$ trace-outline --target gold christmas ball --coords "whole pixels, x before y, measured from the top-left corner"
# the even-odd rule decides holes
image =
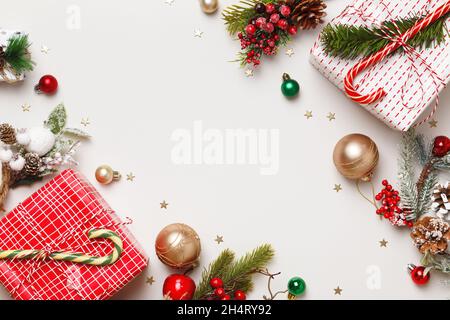
[[[121,175],[116,171],[113,170],[110,166],[106,165],[101,165],[96,169],[95,173],[95,177],[98,182],[102,184],[110,184],[112,181],[119,180]]]
[[[166,265],[170,267],[180,269],[195,266],[201,251],[200,239],[196,231],[186,224],[176,223],[167,226],[161,230],[156,239],[155,246],[156,253],[159,259]]]
[[[333,160],[337,169],[344,177],[355,180],[360,179],[364,181],[370,180],[379,158],[379,154],[377,146],[373,140],[366,136],[361,134],[351,134],[342,138],[336,145],[333,154]]]
[[[219,3],[218,4],[218,0],[199,0],[202,11],[207,14],[211,14],[217,11]]]

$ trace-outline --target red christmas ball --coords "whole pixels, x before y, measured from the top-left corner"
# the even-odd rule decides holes
[[[237,300],[246,300],[246,295],[243,291],[239,290],[236,290],[234,294],[234,299]]]
[[[58,82],[56,78],[54,76],[50,75],[45,75],[40,78],[39,83],[35,86],[36,91],[48,94],[52,94],[56,92],[58,87]]]
[[[245,28],[245,32],[249,35],[253,35],[256,31],[256,27],[252,24],[247,25]]]
[[[210,280],[210,284],[212,288],[221,288],[223,287],[223,283],[222,279],[215,277],[217,278],[213,278]]]
[[[163,285],[163,295],[173,300],[191,300],[194,294],[196,287],[195,282],[189,277],[185,275],[179,274],[173,274],[166,278]]]
[[[415,284],[420,285],[424,285],[428,283],[430,278],[430,273],[425,274],[425,268],[422,266],[415,266],[411,265],[407,267],[410,269],[411,274],[411,278]]]
[[[277,22],[277,26],[281,29],[284,30],[288,27],[288,23],[287,20],[283,19],[281,19]]]
[[[442,157],[446,155],[450,150],[450,140],[448,137],[444,136],[439,136],[435,138],[434,142],[433,151],[433,155],[437,157]]]

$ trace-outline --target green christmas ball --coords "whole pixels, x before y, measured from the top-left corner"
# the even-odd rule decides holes
[[[295,296],[301,295],[306,289],[306,283],[302,278],[298,277],[294,277],[290,279],[288,283],[288,291],[290,295]]]
[[[283,82],[281,86],[281,90],[284,96],[290,98],[295,96],[299,93],[300,87],[297,81],[290,78],[291,77],[287,74],[283,74]]]

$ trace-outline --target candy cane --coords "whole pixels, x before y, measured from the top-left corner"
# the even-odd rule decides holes
[[[344,81],[344,88],[346,93],[352,100],[361,104],[369,104],[377,101],[386,95],[386,93],[383,88],[379,88],[369,94],[363,95],[359,93],[353,84],[355,77],[364,70],[380,62],[390,54],[402,46],[405,46],[408,40],[450,11],[450,0],[449,0],[426,17],[416,22],[415,25],[392,42],[381,49],[376,53],[364,59],[351,68],[347,74]]]
[[[47,254],[45,250],[0,250],[0,259],[44,259],[48,258],[53,260],[62,261],[91,265],[102,266],[113,264],[120,258],[123,248],[123,244],[119,235],[112,231],[107,229],[100,229],[98,230],[92,230],[88,232],[89,239],[98,239],[102,238],[110,240],[114,244],[113,251],[110,255],[103,257],[90,256],[82,253],[70,252],[64,252],[58,251]]]

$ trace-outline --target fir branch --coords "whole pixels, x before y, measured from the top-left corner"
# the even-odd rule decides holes
[[[424,255],[421,260],[421,263],[424,267],[433,269],[446,273],[450,274],[450,254],[446,253],[442,255],[433,255],[428,252],[430,251],[427,251]]]
[[[13,36],[8,40],[8,44],[3,57],[5,61],[15,72],[19,74],[25,71],[29,71],[33,70],[34,63],[31,59],[28,49],[30,46],[27,35],[21,35],[17,36]]]
[[[382,37],[382,30],[386,28],[392,31],[392,35],[396,33],[396,29],[395,25],[397,25],[401,33],[403,33],[410,29],[420,19],[424,16],[409,16],[411,17],[401,18],[395,21],[386,21],[382,23],[382,27],[374,27],[360,26],[340,24],[336,25],[328,24],[323,30],[321,36],[321,41],[327,54],[345,59],[354,59],[361,56],[366,57],[377,52],[391,41]],[[446,25],[446,21],[450,14],[450,12],[440,18],[423,30],[419,32],[407,42],[414,48],[429,48],[434,44],[439,45],[444,41],[448,32]],[[404,50],[401,46],[398,50]]]
[[[212,278],[217,277],[221,278],[224,284],[224,289],[228,292],[232,292],[238,289],[247,292],[251,290],[253,286],[251,275],[261,269],[265,267],[267,263],[271,260],[274,255],[274,251],[270,245],[266,244],[259,247],[242,257],[237,261],[233,263],[234,257],[234,253],[228,249],[222,252],[216,260],[210,264],[208,268],[203,271],[200,283],[198,285],[194,295],[194,299],[205,299],[208,297],[213,295],[213,289],[210,287],[209,283]]]
[[[419,161],[422,166],[426,165],[431,159],[432,155],[430,146],[425,141],[423,134],[417,134],[415,140],[416,140],[417,150]]]
[[[250,19],[255,15],[255,10],[254,8],[257,3],[263,3],[265,4],[273,2],[273,0],[241,0],[238,4],[229,6],[223,11],[222,16],[228,31],[231,35],[235,34],[239,31],[244,29],[247,24],[248,24]]]
[[[232,263],[235,257],[234,253],[230,250],[226,248],[219,256],[219,257],[206,268],[203,270],[201,278],[194,295],[193,299],[196,300],[206,296],[211,289],[209,284],[211,279],[215,277],[222,277],[226,273],[228,268]]]
[[[438,182],[437,175],[433,172],[431,170],[424,180],[422,185],[420,189],[417,190],[419,194],[417,204],[415,211],[415,219],[417,219],[422,215],[428,212],[431,208],[432,200],[431,196]]]

